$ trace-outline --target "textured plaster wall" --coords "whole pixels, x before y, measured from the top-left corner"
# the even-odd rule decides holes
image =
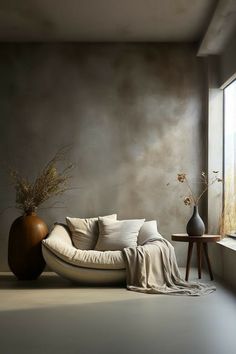
[[[65,215],[85,217],[108,214],[117,212],[119,218],[136,218],[157,219],[160,231],[169,241],[173,232],[184,232],[191,210],[183,205],[180,196],[184,194],[183,186],[176,183],[175,176],[180,171],[185,171],[194,176],[205,167],[204,73],[200,59],[196,59],[196,47],[192,45],[174,45],[72,44],[1,44],[0,49],[0,111],[1,153],[0,187],[1,191],[0,206],[1,211],[9,206],[14,206],[14,193],[7,174],[5,164],[15,167],[32,179],[49,158],[63,145],[71,144],[69,159],[76,164],[70,186],[77,187],[58,199],[60,208],[40,209],[39,214],[50,226],[56,221],[64,221]],[[7,243],[9,229],[12,221],[20,214],[12,207],[0,214],[0,270],[7,270]],[[187,245],[175,243],[179,265],[185,264]],[[45,207],[53,204],[52,200]]]
[[[221,85],[226,84],[224,83],[229,83],[228,80],[233,78],[234,80],[236,77],[236,40],[235,42],[236,31],[235,31],[230,42],[229,42],[227,47],[224,51],[220,57],[221,65]]]
[[[208,175],[212,178],[214,170],[219,171],[221,176],[223,176],[223,100],[223,90],[219,88],[220,76],[220,71],[219,58],[216,56],[212,56],[207,58],[208,86],[208,157]],[[208,191],[208,234],[218,234],[219,230],[220,218],[222,213],[223,191],[223,187],[222,183],[214,183]]]

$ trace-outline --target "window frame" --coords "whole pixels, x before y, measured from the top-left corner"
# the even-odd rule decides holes
[[[225,229],[225,218],[226,198],[226,182],[225,184],[226,178],[226,90],[231,84],[235,83],[236,86],[236,78],[234,77],[233,76],[232,80],[228,81],[226,85],[223,88],[223,138],[223,164],[222,174],[223,182],[222,197],[223,201],[223,224],[224,222],[223,228],[223,232]],[[235,177],[236,175],[236,170],[234,175]],[[228,232],[227,230],[226,234]]]

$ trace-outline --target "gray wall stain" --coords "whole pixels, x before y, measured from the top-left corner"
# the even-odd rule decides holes
[[[171,233],[184,232],[186,223],[191,214],[191,210],[185,207],[180,197],[185,192],[175,180],[176,174],[180,171],[185,171],[194,177],[205,167],[204,104],[204,73],[201,61],[196,58],[196,45],[163,44],[4,44],[0,48],[0,59],[1,159],[32,178],[61,145],[72,144],[69,158],[76,166],[71,184],[77,188],[67,192],[59,199],[64,208],[40,209],[39,214],[50,226],[56,221],[64,221],[65,216],[86,217],[117,212],[119,218],[136,218],[157,219],[160,231],[169,241]],[[6,211],[1,215],[0,248],[0,270],[7,270],[7,241],[10,226],[18,212],[13,208]],[[14,191],[10,185],[5,166],[0,173],[1,196],[0,210],[10,205],[14,205]],[[177,256],[180,265],[185,264],[186,252],[186,244],[175,244]],[[171,181],[170,187],[165,185]],[[44,206],[50,206],[53,201]]]

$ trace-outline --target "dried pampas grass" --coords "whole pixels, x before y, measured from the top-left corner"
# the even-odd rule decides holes
[[[229,177],[233,174],[230,174],[230,176],[226,176],[225,181],[225,188],[224,203],[224,207],[220,220],[220,231],[222,235],[226,235],[228,234],[235,233],[236,231],[236,197],[234,192],[236,189],[236,178],[233,178]]]
[[[16,208],[20,209],[27,213],[36,211],[38,207],[50,198],[60,195],[68,189],[67,186],[68,182],[71,177],[69,174],[74,165],[70,164],[66,164],[66,167],[60,172],[57,166],[58,162],[65,163],[66,161],[66,155],[69,149],[64,147],[59,149],[53,158],[49,161],[36,178],[34,182],[30,182],[27,178],[21,176],[19,172],[15,170],[11,169],[10,174],[12,181],[12,183],[16,191]]]

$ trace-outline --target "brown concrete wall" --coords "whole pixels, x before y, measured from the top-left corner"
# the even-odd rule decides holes
[[[186,223],[192,211],[183,205],[180,196],[185,193],[175,181],[175,176],[180,171],[185,171],[194,177],[205,167],[204,71],[200,59],[196,59],[196,46],[190,45],[100,44],[1,44],[0,49],[0,101],[1,161],[19,169],[23,173],[32,178],[61,145],[71,144],[70,160],[76,163],[72,182],[72,186],[78,188],[68,192],[58,200],[62,203],[63,208],[40,209],[39,214],[50,226],[55,221],[64,221],[65,215],[86,217],[117,212],[119,218],[136,218],[157,219],[161,233],[170,240],[171,233],[184,231]],[[0,215],[0,270],[7,270],[7,242],[9,229],[12,222],[19,214],[13,207]],[[14,192],[9,182],[5,166],[0,170],[0,210],[14,205]],[[175,244],[179,264],[185,264],[186,245]],[[53,204],[51,200],[46,206]]]

